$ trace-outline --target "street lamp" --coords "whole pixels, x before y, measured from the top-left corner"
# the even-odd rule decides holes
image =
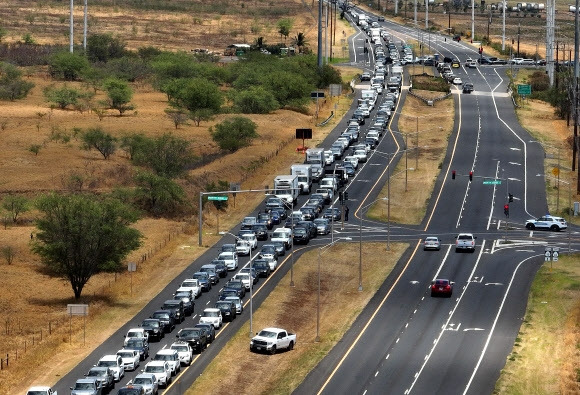
[[[382,198],[378,198],[358,210],[359,212],[360,210],[360,215],[359,220],[360,218],[359,227],[359,284],[358,291],[363,291],[362,278],[362,221],[364,213],[364,210],[373,204],[377,201],[382,200],[386,200],[388,199],[384,197]]]
[[[571,182],[563,181],[562,179],[562,182],[568,185],[568,189],[569,195],[567,211],[568,211],[568,222],[567,226],[568,236],[568,251],[571,252],[571,235],[570,226],[572,206],[571,205]],[[540,177],[544,176],[545,177],[554,179],[554,177],[547,175],[542,174],[538,174],[535,176]],[[560,181],[559,177],[558,179],[558,183]]]
[[[249,333],[251,339],[253,336],[253,286],[252,265],[252,261],[259,255],[258,251],[253,257],[250,245],[249,263],[248,261],[249,267],[249,272],[250,294],[250,326]],[[227,234],[232,236],[238,241],[242,241],[244,240],[229,232],[222,231],[218,233],[221,235],[225,235]]]
[[[349,241],[353,239],[349,237],[342,237],[344,238],[339,238],[330,243],[325,245],[318,248],[318,279],[317,302],[317,316],[316,331],[316,335],[315,342],[320,342],[320,302],[321,280],[321,255],[336,243],[341,240]]]

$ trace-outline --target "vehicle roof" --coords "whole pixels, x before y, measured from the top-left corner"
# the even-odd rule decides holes
[[[204,309],[204,313],[205,311],[216,312],[220,310],[217,308],[208,308]]]
[[[118,358],[119,357],[115,354],[108,354],[110,355],[106,355],[102,357],[101,357],[99,361],[106,360],[112,360],[116,361]]]
[[[174,354],[175,352],[175,350],[164,348],[166,349],[162,349],[157,352],[157,354]]]
[[[76,382],[85,383],[93,383],[97,381],[97,379],[85,378],[80,378],[76,380]]]
[[[154,365],[152,366],[159,365],[164,365],[168,363],[165,361],[159,361],[153,360],[149,362],[145,365],[147,366],[148,365]]]
[[[51,387],[49,386],[33,386],[28,389],[28,391],[47,391],[51,389]]]
[[[261,330],[269,331],[273,332],[286,331],[285,329],[273,327],[266,327],[268,328],[264,328]]]
[[[144,373],[144,372],[137,375],[136,378],[140,378],[143,377],[150,378],[156,380],[155,375],[151,373]]]

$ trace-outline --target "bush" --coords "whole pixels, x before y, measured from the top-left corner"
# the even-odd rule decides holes
[[[257,125],[250,119],[243,117],[236,117],[222,121],[222,123],[215,125],[215,130],[210,127],[210,133],[214,141],[219,145],[220,149],[234,152],[243,147],[250,145],[253,139],[259,136],[256,131]]]
[[[182,188],[172,180],[155,174],[150,172],[141,172],[134,178],[138,186],[135,195],[137,202],[143,209],[152,214],[158,216],[174,216],[180,213],[185,203],[185,194]]]
[[[94,63],[97,62],[107,63],[111,59],[124,57],[125,53],[125,43],[118,38],[114,37],[110,34],[95,34],[89,36],[87,40],[87,55],[90,61]]]
[[[83,149],[89,150],[93,148],[97,150],[103,155],[104,159],[108,159],[110,155],[114,153],[116,149],[116,138],[109,134],[104,132],[101,128],[91,128],[81,135],[81,139],[83,143]]]
[[[61,87],[56,87],[52,86],[46,87],[43,91],[45,98],[48,102],[56,105],[59,109],[64,109],[70,105],[77,106],[80,99],[86,98],[88,99],[94,96],[88,92],[82,92],[78,90],[65,85]]]
[[[543,91],[545,91],[549,89],[549,79],[548,75],[544,72],[540,71],[536,71],[530,76],[529,81],[531,86],[532,92]]]
[[[233,98],[234,105],[238,108],[240,112],[248,114],[267,114],[279,108],[279,104],[274,96],[271,92],[260,86],[250,87],[249,89],[234,93]]]
[[[49,72],[52,78],[70,81],[74,81],[80,79],[81,75],[90,67],[88,60],[82,55],[75,53],[65,52],[61,52],[51,56],[49,60]]]
[[[16,66],[4,62],[0,62],[0,100],[8,100],[12,101],[26,97],[30,91],[34,87],[34,83],[22,80],[22,73]]]
[[[103,83],[103,89],[107,92],[108,100],[108,104],[111,109],[118,110],[121,115],[128,110],[133,110],[134,106],[129,103],[132,98],[133,94],[132,90],[126,82],[116,79],[112,78],[107,80]]]

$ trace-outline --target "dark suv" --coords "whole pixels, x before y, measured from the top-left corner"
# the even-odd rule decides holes
[[[236,309],[234,305],[231,301],[219,301],[215,303],[215,308],[217,308],[221,310],[224,321],[228,321],[229,322],[233,321],[234,318],[236,318]]]
[[[150,318],[158,319],[163,326],[165,333],[169,333],[175,328],[176,318],[174,313],[170,310],[157,310],[152,314]]]
[[[174,299],[183,301],[183,310],[185,315],[188,316],[192,314],[193,314],[195,306],[194,297],[191,291],[179,291],[174,294]]]
[[[259,240],[268,240],[268,229],[266,225],[261,223],[256,224],[252,225],[252,231],[256,234],[256,238]]]
[[[161,307],[162,310],[168,310],[172,311],[175,316],[176,323],[180,323],[184,321],[185,318],[184,305],[183,301],[179,299],[180,300],[174,299],[166,300]]]
[[[227,276],[227,268],[225,262],[222,260],[215,259],[211,261],[211,264],[215,266],[216,273],[217,273],[220,278],[223,278]]]
[[[306,228],[302,227],[295,227],[294,230],[293,239],[294,243],[299,244],[308,244],[308,243],[310,239],[309,235],[309,231]]]
[[[176,336],[179,341],[183,341],[187,342],[191,346],[193,350],[200,353],[207,347],[208,341],[206,331],[202,329],[198,328],[185,328],[180,330]]]
[[[141,323],[141,327],[147,332],[149,341],[154,339],[158,341],[164,337],[164,327],[158,319],[146,319]]]

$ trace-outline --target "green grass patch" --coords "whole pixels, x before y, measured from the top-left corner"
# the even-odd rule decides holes
[[[426,75],[417,75],[412,78],[413,89],[434,91],[441,92],[449,92],[449,85],[443,78]]]

